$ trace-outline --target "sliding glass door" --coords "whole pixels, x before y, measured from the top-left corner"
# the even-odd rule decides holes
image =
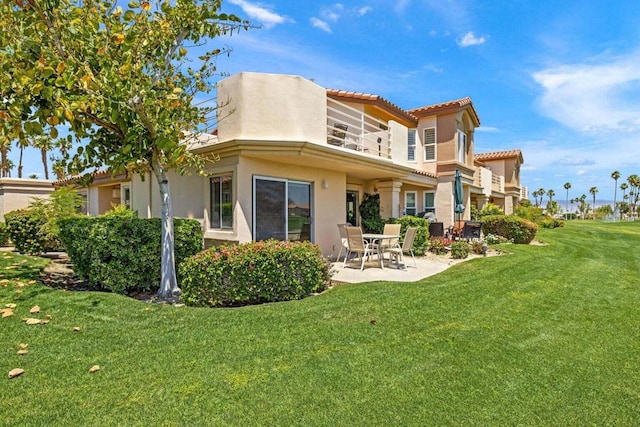
[[[312,198],[312,189],[309,183],[262,177],[254,177],[254,227],[253,234],[256,241],[265,240],[270,238],[293,241],[312,240],[311,232],[312,212],[311,202]]]

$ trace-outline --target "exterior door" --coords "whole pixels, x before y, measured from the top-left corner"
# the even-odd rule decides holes
[[[358,224],[358,191],[347,191],[346,196],[346,222],[354,226]]]

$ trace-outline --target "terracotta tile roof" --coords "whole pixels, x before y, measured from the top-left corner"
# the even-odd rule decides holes
[[[436,175],[429,172],[424,171],[420,170],[414,170],[413,173],[420,175],[426,176],[428,177],[437,178],[437,176]]]
[[[474,155],[474,160],[478,161],[497,160],[513,158],[519,158],[522,163],[523,159],[522,153],[520,149],[515,149],[513,150],[502,151],[483,153],[479,153]]]
[[[89,174],[94,181],[98,179],[108,179],[112,178],[115,180],[120,180],[128,178],[125,173],[120,173],[113,176],[109,170],[100,170]],[[56,180],[53,185],[57,187],[73,184],[77,182],[80,179],[86,176],[88,174],[80,174],[76,175],[62,179]]]
[[[433,104],[408,110],[408,113],[418,117],[449,111],[457,111],[461,109],[468,108],[470,109],[470,113],[476,123],[476,127],[480,125],[480,120],[470,97],[466,97],[460,99],[448,101],[443,103]]]
[[[412,122],[417,122],[417,117],[382,97],[378,95],[368,94],[356,92],[332,89],[327,89],[327,96],[337,100],[357,102],[361,102],[369,104],[376,104],[385,109],[391,112],[401,116]]]

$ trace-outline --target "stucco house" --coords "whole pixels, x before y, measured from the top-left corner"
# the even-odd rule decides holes
[[[208,167],[208,178],[199,175],[169,176],[175,216],[197,218],[202,221],[206,242],[213,243],[224,241],[241,242],[271,238],[294,240],[308,239],[320,245],[326,255],[338,253],[340,243],[336,224],[347,223],[360,224],[358,207],[366,193],[379,193],[383,218],[431,211],[446,228],[453,223],[453,180],[456,169],[462,173],[466,211],[462,218],[469,219],[471,202],[483,202],[483,181],[477,179],[478,170],[483,166],[474,154],[474,133],[481,122],[470,98],[405,110],[379,96],[324,88],[299,76],[241,72],[218,83],[219,125],[215,135],[203,135],[191,149],[200,154],[214,153],[220,159]],[[98,175],[90,187],[82,190],[87,200],[88,214],[98,214],[108,210],[111,204],[126,204],[143,216],[160,216],[159,193],[154,179],[122,176],[113,178],[105,174]],[[494,194],[507,195],[506,188]],[[497,175],[502,171],[496,168],[490,172]]]
[[[4,221],[4,215],[9,212],[20,209],[26,208],[32,202],[34,198],[48,198],[49,194],[54,191],[53,181],[49,180],[30,179],[20,178],[0,178],[0,221]]]
[[[524,161],[521,149],[504,151],[480,153],[474,155],[474,161],[476,168],[476,186],[482,188],[482,191],[472,193],[472,201],[479,209],[489,202],[501,207],[506,214],[511,214],[520,201],[526,197],[526,189],[522,188],[520,177],[520,168]]]

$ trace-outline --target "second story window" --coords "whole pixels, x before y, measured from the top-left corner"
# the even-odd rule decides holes
[[[428,128],[424,129],[424,161],[436,161],[436,129],[432,127],[433,128]]]
[[[461,163],[466,163],[467,143],[467,135],[462,130],[458,130],[458,158],[457,160]]]
[[[415,156],[416,146],[416,129],[409,129],[408,132],[408,145],[407,150],[408,156],[407,160],[410,162],[415,162],[416,160]]]

